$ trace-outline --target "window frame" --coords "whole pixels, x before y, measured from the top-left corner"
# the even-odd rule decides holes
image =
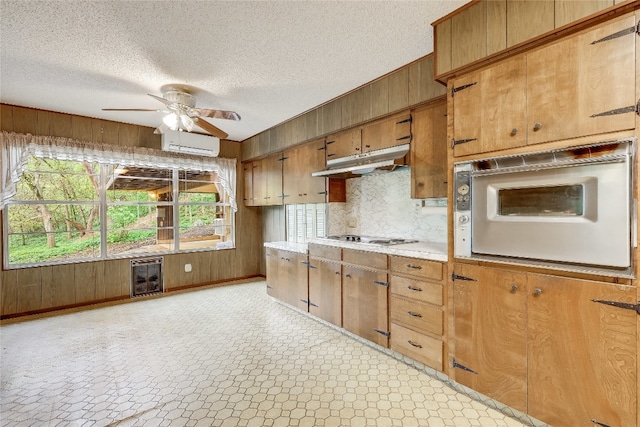
[[[224,245],[220,245],[197,248],[192,247],[180,249],[180,235],[179,212],[180,206],[185,205],[179,201],[179,173],[185,170],[203,172],[199,168],[187,169],[182,167],[154,166],[148,167],[170,171],[173,196],[171,202],[163,202],[162,206],[170,206],[174,216],[178,221],[172,225],[173,231],[173,242],[169,250],[116,254],[108,254],[108,236],[111,231],[108,227],[108,214],[107,210],[109,206],[118,205],[108,201],[107,188],[109,175],[108,170],[113,164],[97,160],[93,162],[99,165],[99,190],[97,200],[20,200],[16,201],[14,196],[5,203],[6,209],[2,209],[3,249],[3,268],[7,270],[55,265],[102,261],[117,259],[130,259],[156,255],[212,251],[236,248],[235,217],[236,210],[232,202],[232,195],[227,193],[227,189],[221,189],[225,196],[215,203],[201,203],[206,206],[221,206],[224,211],[229,213],[229,218],[224,227],[230,228],[230,240],[226,241]],[[9,216],[8,212],[11,206],[28,204],[61,205],[99,205],[99,212],[100,252],[98,256],[89,258],[71,258],[23,263],[10,263],[9,242],[9,236],[24,233],[9,233]],[[125,202],[121,205],[132,205],[159,206],[157,202],[144,201],[138,201],[134,203]],[[38,158],[50,158],[32,153],[29,155]],[[39,234],[46,234],[46,230],[38,233],[27,233],[32,235]],[[83,160],[67,160],[81,163]],[[217,181],[210,181],[214,186]]]

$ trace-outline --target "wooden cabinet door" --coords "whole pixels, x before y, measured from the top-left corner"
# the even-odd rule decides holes
[[[388,347],[388,315],[387,276],[386,272],[373,271],[351,266],[344,265],[342,271],[343,293],[343,327],[348,331],[384,347]]]
[[[282,175],[283,179],[282,183],[283,191],[283,204],[292,204],[303,203],[302,191],[305,186],[304,182],[305,178],[303,160],[302,146],[284,152],[283,157],[282,166],[283,170]]]
[[[328,161],[334,159],[361,153],[361,129],[360,128],[347,131],[327,137],[326,146],[326,160]]]
[[[302,165],[301,176],[299,177],[304,184],[301,191],[302,197],[302,203],[325,203],[328,189],[326,184],[327,178],[323,177],[314,177],[310,175],[314,172],[325,170],[326,162],[325,158],[326,152],[326,148],[324,138],[304,145],[300,152]]]
[[[530,274],[528,278],[528,301],[529,309],[528,342],[529,414],[556,427],[583,425],[591,425],[592,420],[607,426],[636,426],[637,382],[637,313],[633,310],[616,307],[594,301],[613,301],[636,305],[636,288],[581,280]]]
[[[325,169],[325,146],[324,139],[311,142],[287,151],[283,154],[283,198],[285,204],[308,203],[325,203],[327,194],[326,177],[313,177],[311,174]]]
[[[635,92],[636,81],[635,72],[635,44],[637,35],[631,32],[627,34],[602,40],[607,37],[635,25],[636,21],[634,14],[630,14],[527,54],[527,82],[528,144],[534,144],[635,128],[636,113],[632,107],[636,105]],[[617,110],[620,114],[611,114]]]
[[[332,262],[315,259],[311,259],[309,267],[309,313],[333,324],[339,327],[342,327],[342,287],[341,264],[338,262]]]
[[[507,11],[506,21],[507,47],[510,47],[533,38],[554,29],[554,1],[542,0],[507,0],[506,13]]]
[[[456,381],[523,412],[527,410],[527,306],[526,277],[525,273],[456,263],[454,271],[456,276],[462,276],[454,280],[455,351],[454,372]]]
[[[527,103],[526,90],[526,64],[525,57],[520,55],[483,70],[469,74],[453,81],[451,97],[454,115],[453,135],[454,157],[500,150],[523,146],[526,144],[526,111],[523,107]]]
[[[253,199],[252,206],[263,206],[267,204],[266,194],[267,184],[266,185],[267,175],[264,160],[258,160],[253,162],[252,161],[253,173],[252,181]]]
[[[487,31],[486,20],[486,1],[479,1],[451,17],[451,68],[455,69],[480,59],[486,56],[486,35]]]
[[[279,154],[267,157],[261,161],[263,167],[262,171],[262,175],[265,178],[263,184],[265,205],[281,205],[283,202],[282,193],[283,195],[282,186],[282,155],[280,152]]]
[[[280,287],[278,291],[278,298],[283,301],[302,310],[307,311],[308,301],[308,297],[307,256],[303,254],[280,250],[278,254],[279,258],[279,265]]]
[[[412,131],[413,137],[411,145],[411,198],[429,198],[446,197],[447,193],[447,140],[446,99],[412,112]]]
[[[272,248],[266,248],[266,272],[267,294],[275,298],[279,298],[278,290],[280,286],[281,279],[279,275],[279,255],[277,250]]]
[[[253,176],[254,162],[247,162],[242,164],[243,170],[243,174],[244,194],[243,199],[245,206],[255,206],[254,201],[253,180]]]
[[[367,152],[412,142],[411,141],[411,123],[412,119],[411,114],[407,112],[376,121],[367,125],[362,128],[362,152]]]

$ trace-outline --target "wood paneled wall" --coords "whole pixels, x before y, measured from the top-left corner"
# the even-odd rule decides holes
[[[0,271],[0,318],[113,300],[130,298],[130,259],[113,260],[90,262]],[[259,275],[264,269],[262,222],[261,210],[248,208],[240,201],[236,215],[236,249],[164,255],[164,286],[166,291]],[[160,136],[154,134],[152,128],[8,105],[0,103],[0,130],[64,137],[123,146],[137,146],[160,149],[161,144]],[[221,144],[220,157],[237,158],[237,194],[241,194],[244,183],[240,160],[241,144],[222,140]],[[192,265],[192,272],[186,273],[183,266],[188,263]]]
[[[378,119],[398,111],[404,110],[445,94],[447,88],[434,80],[433,54],[430,54],[339,97],[250,138],[242,142],[242,161],[261,157],[340,131]]]

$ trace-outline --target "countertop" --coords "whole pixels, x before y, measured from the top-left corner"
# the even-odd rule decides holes
[[[309,240],[309,243],[366,251],[424,259],[445,262],[447,261],[447,247],[446,243],[427,242],[421,241],[417,242],[386,246],[378,244],[351,242],[322,238],[317,238]],[[264,243],[265,247],[284,250],[301,253],[308,253],[308,244],[295,243],[281,241]]]
[[[284,241],[279,241],[275,242],[268,242],[264,243],[264,247],[287,251],[300,253],[305,254],[308,252],[308,245],[305,243],[295,243]]]

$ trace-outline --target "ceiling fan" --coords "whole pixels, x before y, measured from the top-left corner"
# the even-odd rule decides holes
[[[163,133],[164,130],[169,129],[175,131],[186,131],[191,132],[194,126],[198,126],[208,132],[212,135],[221,139],[227,138],[228,134],[204,119],[206,117],[239,121],[240,117],[236,112],[230,111],[201,108],[195,108],[195,97],[190,93],[182,89],[177,89],[173,88],[162,92],[164,96],[160,97],[150,94],[149,96],[161,102],[165,105],[166,109],[124,109],[104,108],[103,111],[138,111],[159,112],[166,113],[163,119],[163,124],[156,128],[155,133]]]

